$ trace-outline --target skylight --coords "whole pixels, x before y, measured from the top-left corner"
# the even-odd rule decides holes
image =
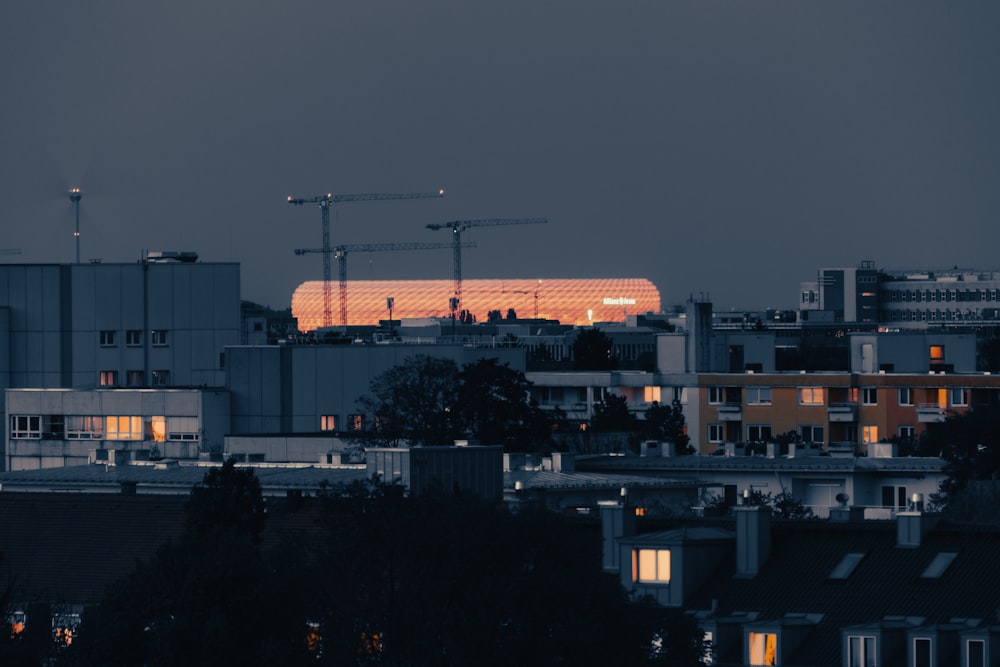
[[[829,575],[829,579],[842,580],[848,579],[866,555],[862,553],[853,552],[845,554],[841,561],[837,564]]]
[[[930,563],[921,575],[921,579],[939,579],[944,573],[957,556],[958,552],[939,552]]]

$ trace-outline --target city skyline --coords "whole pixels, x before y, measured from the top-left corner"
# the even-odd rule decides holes
[[[652,280],[666,305],[705,295],[721,308],[796,307],[799,282],[814,279],[817,267],[852,266],[866,258],[885,268],[967,266],[992,270],[1000,209],[996,72],[1000,54],[994,35],[1000,9],[991,5],[743,3],[608,4],[595,2],[458,6],[434,0],[418,7],[398,2],[335,6],[318,2],[140,6],[128,3],[16,5],[0,8],[0,80],[10,102],[1,108],[0,248],[21,250],[6,261],[56,264],[76,261],[70,188],[81,187],[81,259],[110,262],[138,260],[144,250],[194,250],[206,261],[240,262],[243,298],[277,308],[289,307],[294,289],[323,275],[320,256],[296,257],[293,250],[320,246],[320,211],[288,205],[286,198],[338,193],[447,192],[442,200],[339,203],[331,216],[332,243],[447,241],[425,225],[463,219],[546,217],[547,226],[467,231],[466,279],[637,277]],[[352,266],[352,279],[449,279],[452,259],[444,252],[372,255]]]

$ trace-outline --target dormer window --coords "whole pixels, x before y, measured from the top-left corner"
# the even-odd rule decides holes
[[[670,549],[633,549],[632,554],[632,561],[633,582],[659,584],[666,584],[670,582]]]
[[[750,632],[748,636],[749,638],[749,656],[750,660],[749,664],[755,666],[762,666],[777,665],[777,634],[773,633],[766,633]]]

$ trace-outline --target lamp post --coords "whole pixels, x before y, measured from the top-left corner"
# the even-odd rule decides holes
[[[79,205],[82,195],[80,188],[73,188],[69,190],[69,200],[73,203],[75,210],[75,230],[74,235],[76,242],[76,263],[80,264],[80,209]]]

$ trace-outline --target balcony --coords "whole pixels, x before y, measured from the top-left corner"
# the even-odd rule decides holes
[[[735,403],[722,403],[717,405],[718,420],[725,422],[738,422],[742,421],[742,404],[733,402]]]
[[[857,403],[831,403],[828,407],[828,416],[829,422],[838,422],[845,423],[856,422],[858,418],[858,408]]]
[[[916,410],[919,423],[927,423],[944,422],[947,416],[947,409],[936,403],[927,403],[917,405]]]

